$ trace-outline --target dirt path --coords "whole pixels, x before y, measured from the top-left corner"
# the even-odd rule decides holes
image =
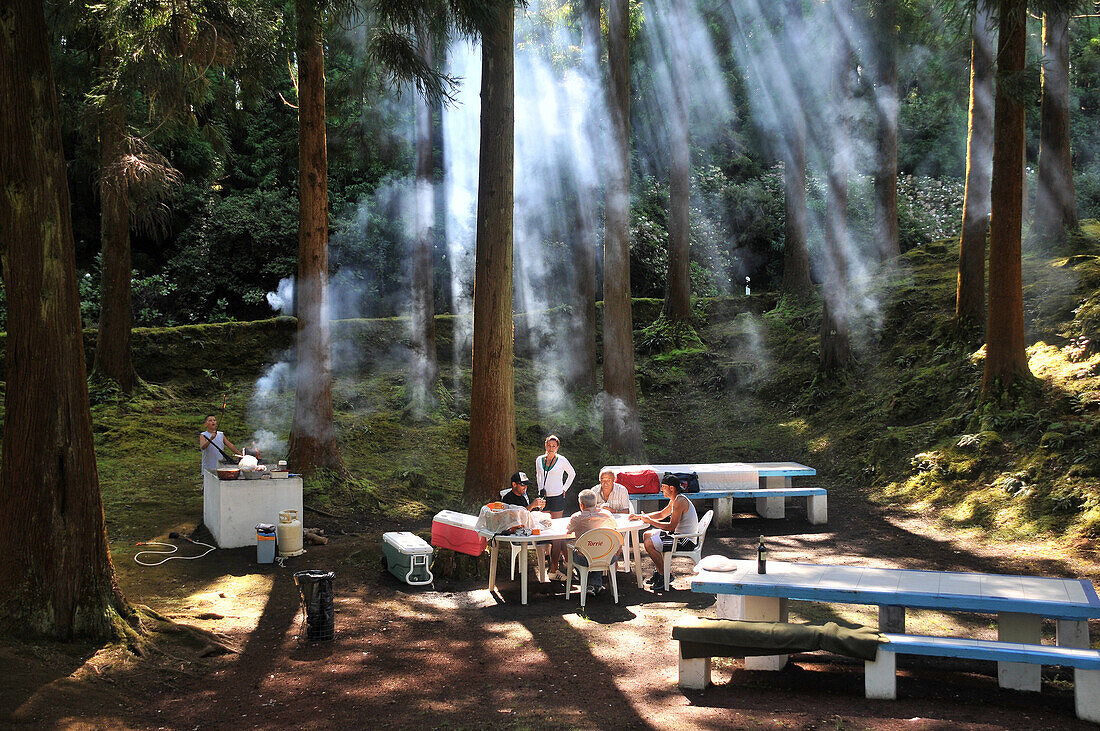
[[[565,601],[562,584],[534,585],[531,604],[520,606],[517,584],[506,584],[498,598],[488,593],[484,578],[454,585],[438,581],[435,591],[408,588],[376,569],[378,535],[392,526],[372,526],[357,536],[341,536],[282,567],[254,565],[253,550],[220,551],[206,559],[141,570],[119,560],[120,578],[128,595],[180,620],[217,632],[241,650],[239,654],[196,659],[186,646],[137,661],[123,653],[68,646],[0,645],[0,661],[9,671],[0,691],[0,722],[14,727],[179,729],[412,727],[667,728],[1075,728],[1071,675],[1044,673],[1044,690],[1038,695],[998,689],[992,664],[925,662],[902,662],[897,702],[863,699],[862,664],[822,655],[800,655],[781,673],[747,673],[734,660],[718,664],[716,688],[686,693],[676,687],[676,649],[670,638],[671,624],[686,615],[714,615],[713,597],[688,592],[684,561],[674,590],[662,596],[639,590],[625,577],[618,607],[606,591],[581,615],[577,600]],[[789,508],[786,521],[765,521],[742,513],[731,529],[708,536],[706,553],[748,557],[757,535],[768,534],[773,560],[808,559],[836,563],[1092,576],[1096,568],[1087,549],[1072,554],[1044,544],[984,545],[979,537],[940,532],[923,516],[880,510],[834,486],[830,493],[830,525],[809,526],[801,507]],[[336,571],[337,637],[332,643],[306,643],[291,572],[309,567]],[[911,613],[909,630],[928,628],[992,637],[996,630],[988,617]],[[796,616],[874,622],[868,610],[792,602]]]

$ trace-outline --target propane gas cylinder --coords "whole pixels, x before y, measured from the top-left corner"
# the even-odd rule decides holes
[[[296,556],[304,553],[303,544],[303,528],[298,516],[298,510],[284,510],[279,513],[279,522],[277,530],[278,554],[283,557]]]

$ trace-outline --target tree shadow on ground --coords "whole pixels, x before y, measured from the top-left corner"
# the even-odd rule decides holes
[[[0,721],[4,724],[40,724],[51,708],[64,704],[79,671],[96,656],[100,646],[53,643],[25,644],[13,641],[4,641],[0,646],[0,666],[5,667],[4,680],[0,685]],[[89,689],[93,694],[97,689]]]

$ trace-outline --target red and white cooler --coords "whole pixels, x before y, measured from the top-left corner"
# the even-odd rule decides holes
[[[443,510],[435,515],[432,522],[431,541],[433,546],[447,549],[473,556],[478,556],[482,554],[487,544],[487,539],[480,534],[476,528],[477,516],[447,510]]]

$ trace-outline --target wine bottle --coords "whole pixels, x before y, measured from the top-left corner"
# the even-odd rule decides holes
[[[759,540],[758,551],[758,574],[766,574],[766,566],[768,550],[763,541],[763,536],[761,536]]]

